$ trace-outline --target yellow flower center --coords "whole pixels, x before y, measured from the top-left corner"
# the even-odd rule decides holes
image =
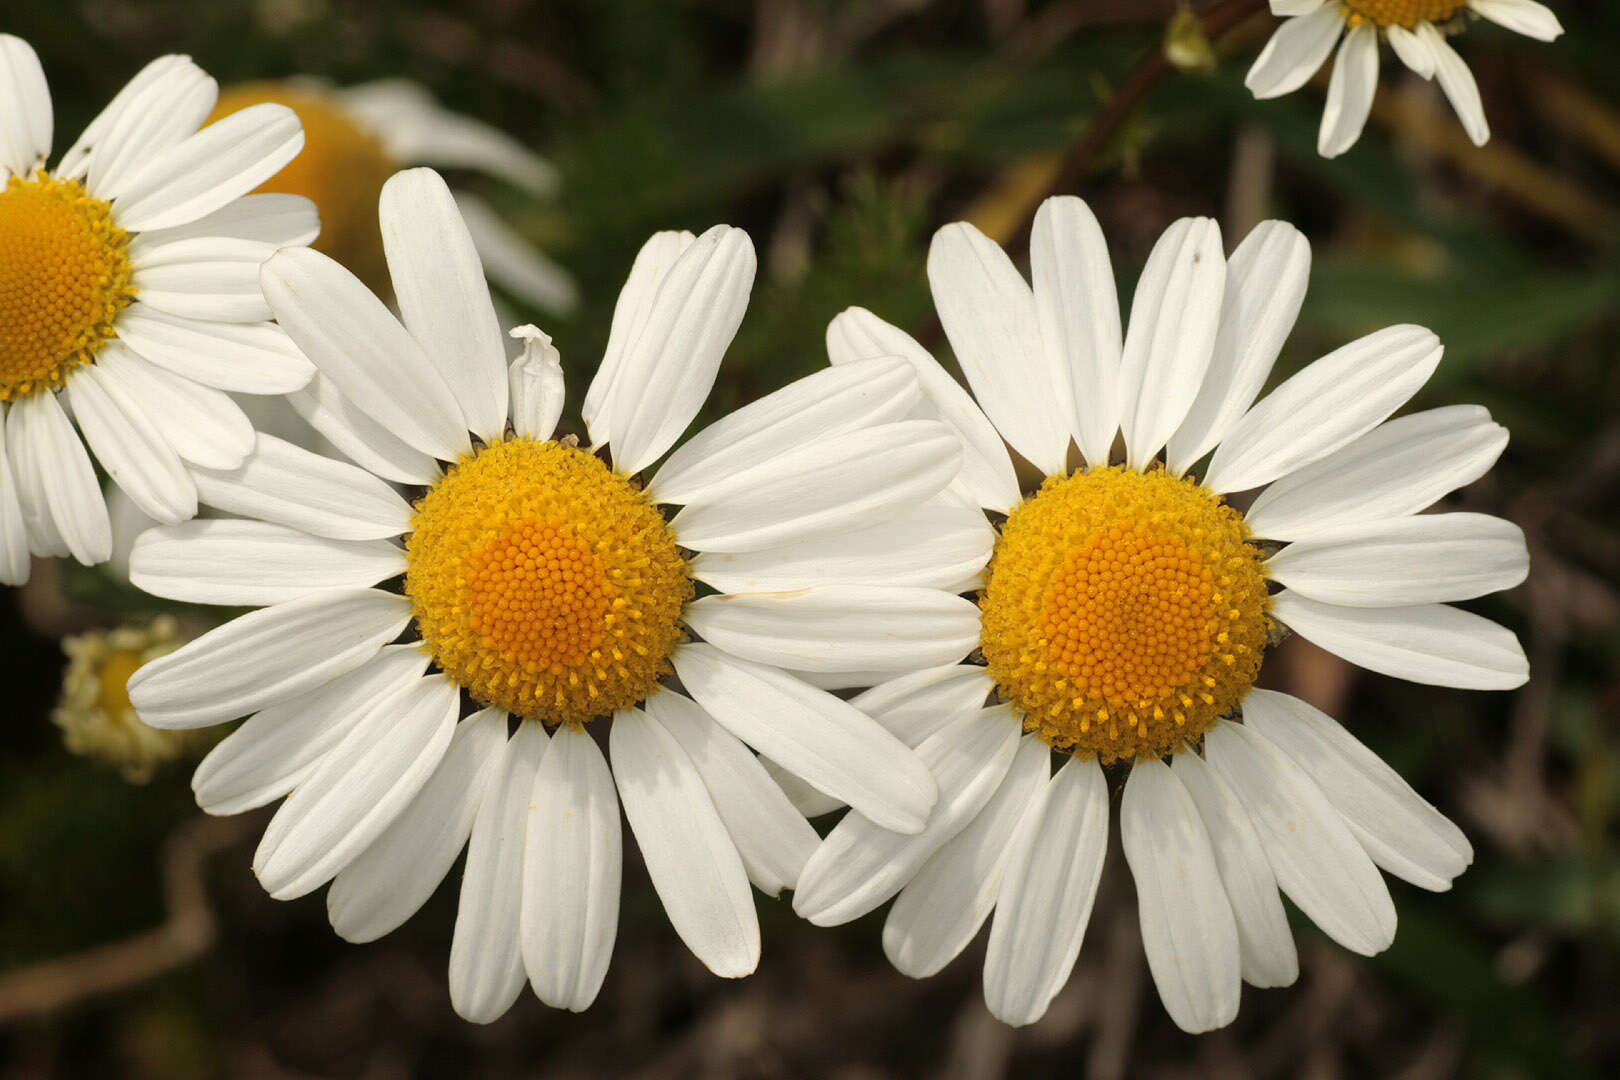
[[[280,103],[296,111],[304,127],[305,148],[277,174],[256,190],[304,195],[316,203],[321,217],[321,234],[311,246],[337,260],[384,298],[391,292],[377,215],[379,197],[384,182],[401,168],[375,137],[355,123],[338,105],[319,92],[276,81],[259,81],[226,88],[220,95],[212,120],[258,103]]]
[[[128,694],[127,683],[130,676],[150,659],[144,653],[132,650],[115,649],[104,658],[97,678],[98,684],[97,703],[110,720],[119,723],[125,722],[125,716],[133,716]]]
[[[1342,0],[1348,22],[1353,26],[1371,23],[1382,29],[1394,25],[1410,30],[1420,22],[1443,23],[1467,8],[1467,0]]]
[[[1158,470],[1145,475],[1115,466],[1048,478],[1039,491],[1016,506],[1002,528],[981,602],[981,648],[1000,695],[1023,711],[1026,727],[1057,749],[1111,760],[1157,758],[1194,739],[1235,705],[1256,678],[1267,635],[1269,602],[1259,554],[1241,517],[1212,492]]]
[[[443,670],[482,703],[552,724],[579,724],[644,700],[670,670],[669,655],[681,634],[681,610],[694,592],[686,564],[665,519],[644,493],[593,455],[563,443],[510,438],[465,456],[418,501],[408,542],[405,587],[425,646]]]
[[[26,396],[39,389],[59,387],[70,369],[90,361],[103,342],[114,335],[113,320],[134,296],[127,234],[114,223],[109,203],[88,196],[79,181],[57,179],[40,170],[30,179],[13,174],[0,192],[0,402]]]

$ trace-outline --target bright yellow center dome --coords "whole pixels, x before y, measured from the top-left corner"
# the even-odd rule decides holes
[[[355,123],[343,109],[321,92],[277,81],[258,81],[223,89],[211,119],[219,118],[257,103],[279,103],[295,110],[303,124],[305,148],[278,173],[256,190],[304,195],[317,204],[321,220],[321,234],[311,246],[339,261],[378,294],[386,297],[391,291],[377,216],[379,198],[383,183],[403,166],[389,155],[379,140]]]
[[[1051,479],[1014,509],[1000,532],[981,602],[981,648],[1000,695],[1022,710],[1027,727],[1056,748],[1108,760],[1158,758],[1197,737],[1237,703],[1256,678],[1268,630],[1266,585],[1259,554],[1242,519],[1218,495],[1158,470],[1145,474],[1113,466]]]
[[[425,646],[444,671],[482,703],[553,724],[579,724],[643,700],[670,670],[669,654],[682,633],[681,610],[694,593],[688,570],[664,517],[640,490],[589,453],[565,444],[512,437],[465,456],[417,504],[407,548],[406,590]]]
[[[1353,25],[1372,23],[1381,29],[1395,25],[1411,30],[1421,21],[1444,23],[1467,8],[1467,0],[1342,0],[1349,22]]]
[[[60,387],[69,370],[91,360],[103,342],[114,335],[113,320],[134,296],[127,234],[114,223],[109,204],[89,196],[77,180],[58,180],[41,171],[31,178],[12,175],[0,193],[0,401],[9,401],[40,389]]]

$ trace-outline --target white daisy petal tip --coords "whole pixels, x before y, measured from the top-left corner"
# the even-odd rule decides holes
[[[551,337],[532,324],[524,324],[509,331],[508,336],[522,343],[522,352],[510,365],[509,374],[512,427],[517,434],[539,441],[549,440],[554,434],[565,404],[564,374],[560,361],[560,352],[552,343]]]

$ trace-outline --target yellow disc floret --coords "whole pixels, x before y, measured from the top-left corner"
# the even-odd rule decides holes
[[[565,444],[512,437],[465,456],[417,503],[407,549],[406,589],[424,645],[444,671],[482,703],[552,724],[579,724],[643,700],[670,670],[668,656],[681,634],[681,611],[694,592],[687,565],[663,516],[641,490],[589,453]]]
[[[144,783],[164,764],[201,749],[215,738],[206,732],[154,729],[143,722],[129,702],[127,680],[142,665],[176,650],[187,641],[173,617],[163,616],[146,625],[125,625],[111,631],[91,631],[63,639],[62,646],[68,660],[60,696],[51,718],[60,729],[69,752],[101,760],[118,768],[130,783]]]
[[[77,180],[59,180],[39,170],[31,179],[12,174],[0,194],[0,401],[9,401],[43,389],[60,387],[68,370],[90,361],[103,342],[114,335],[113,321],[134,296],[127,234],[114,223],[109,204],[89,196]]]
[[[1444,23],[1468,8],[1467,0],[1342,0],[1348,22],[1353,26],[1370,23],[1382,29],[1394,25],[1410,30],[1415,28],[1419,22]]]
[[[1256,677],[1267,634],[1267,591],[1259,554],[1240,515],[1210,491],[1161,471],[1142,474],[1116,466],[1050,478],[1012,511],[997,542],[981,604],[981,648],[999,693],[1023,712],[1026,726],[1054,747],[1106,760],[1157,758],[1192,740],[1237,703]]]
[[[276,175],[256,190],[304,195],[316,203],[321,219],[321,233],[311,246],[340,262],[377,293],[386,297],[391,290],[376,211],[382,186],[400,167],[377,138],[357,124],[342,107],[317,89],[276,81],[259,81],[226,88],[219,97],[212,120],[261,102],[278,103],[295,110],[304,128],[305,148]]]

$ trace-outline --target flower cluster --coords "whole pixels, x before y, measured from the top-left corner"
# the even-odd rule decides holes
[[[1439,686],[1502,691],[1525,682],[1529,666],[1512,632],[1455,604],[1519,585],[1529,564],[1521,530],[1485,513],[1423,511],[1489,470],[1508,438],[1483,407],[1457,404],[1397,415],[1438,369],[1442,342],[1419,325],[1381,328],[1318,358],[1262,396],[1308,290],[1310,244],[1288,223],[1265,221],[1228,252],[1213,220],[1178,220],[1157,240],[1124,313],[1101,227],[1084,201],[1054,196],[1034,216],[1027,279],[998,244],[967,223],[939,229],[925,263],[934,302],[965,388],[910,334],[857,306],[830,321],[825,366],[694,431],[753,293],[755,247],[737,227],[656,233],[630,266],[594,373],[571,411],[559,352],[536,326],[504,327],[486,278],[541,309],[572,306],[573,284],[482,205],[416,162],[480,169],[538,195],[554,187],[552,168],[498,131],[448,112],[408,84],[253,83],[225,91],[185,56],[146,66],[51,168],[52,103],[29,45],[0,37],[0,581],[23,583],[33,554],[107,562],[115,539],[96,464],[150,522],[127,554],[129,582],[166,601],[250,609],[185,642],[172,622],[72,641],[68,700],[56,715],[73,749],[109,757],[137,779],[190,745],[181,734],[239,721],[202,759],[191,784],[204,811],[231,815],[279,801],[251,863],[266,892],[285,901],[325,888],[331,926],[344,940],[370,942],[409,920],[464,856],[447,980],[453,1008],[472,1022],[494,1021],[529,987],[549,1006],[579,1011],[598,998],[615,947],[626,841],[621,813],[676,935],[719,977],[749,975],[762,955],[755,888],[821,926],[846,923],[891,901],[882,946],[897,969],[918,978],[938,972],[990,921],[982,979],[990,1012],[1011,1025],[1039,1020],[1078,960],[1117,814],[1149,967],[1170,1018],[1192,1033],[1232,1022],[1243,985],[1285,986],[1300,970],[1282,896],[1347,949],[1370,955],[1391,945],[1397,918],[1383,874],[1442,891],[1473,861],[1464,834],[1334,719],[1294,696],[1263,688],[1270,650],[1291,633],[1373,673]],[[1531,0],[1271,0],[1283,23],[1248,73],[1258,97],[1299,89],[1342,38],[1322,120],[1321,154],[1341,154],[1360,136],[1377,84],[1379,38],[1450,97],[1475,143],[1487,135],[1478,90],[1445,36],[1474,14],[1549,40],[1558,20]],[[230,393],[285,399],[325,444],[259,431]]]

